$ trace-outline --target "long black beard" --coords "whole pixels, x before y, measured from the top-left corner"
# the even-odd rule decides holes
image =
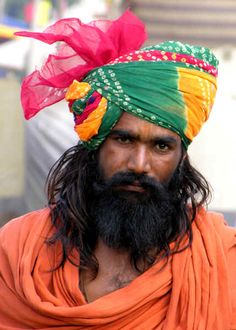
[[[94,225],[94,229],[105,244],[111,248],[129,251],[132,259],[137,260],[141,259],[145,261],[151,255],[157,256],[169,243],[172,234],[173,224],[175,217],[175,209],[172,196],[167,187],[144,175],[137,175],[133,173],[118,172],[109,180],[96,182],[93,187],[94,194],[91,208]],[[143,192],[129,191],[120,189],[127,185],[133,184],[135,180],[143,189]]]

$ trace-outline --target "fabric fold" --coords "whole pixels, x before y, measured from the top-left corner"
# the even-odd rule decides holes
[[[54,231],[50,221],[48,208],[29,214],[13,221],[3,227],[0,232],[0,319],[1,329],[49,329],[50,325],[55,329],[122,329],[134,329],[137,325],[139,329],[160,329],[227,330],[236,329],[236,298],[233,294],[230,286],[232,278],[236,275],[236,266],[229,263],[228,255],[229,251],[234,258],[236,253],[236,236],[235,229],[225,226],[221,216],[213,213],[207,213],[202,208],[193,224],[193,243],[191,248],[175,254],[170,258],[166,267],[162,269],[163,264],[157,263],[127,286],[100,298],[91,303],[87,304],[79,288],[79,273],[77,268],[67,261],[64,267],[51,271],[59,261],[61,251],[59,245],[49,245],[44,242]],[[7,245],[9,235],[13,235],[11,247]]]

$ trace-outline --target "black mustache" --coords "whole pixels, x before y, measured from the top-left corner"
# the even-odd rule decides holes
[[[119,172],[115,174],[111,177],[111,178],[105,181],[102,181],[94,183],[94,188],[97,193],[104,191],[111,190],[119,186],[130,185],[137,185],[141,187],[145,190],[148,190],[156,192],[156,191],[160,192],[161,191],[166,190],[166,187],[155,179],[144,174],[139,174],[128,172]]]

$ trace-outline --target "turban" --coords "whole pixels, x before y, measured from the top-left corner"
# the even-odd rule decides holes
[[[217,87],[216,81],[218,61],[210,49],[203,47],[186,44],[176,41],[168,41],[155,45],[141,48],[146,38],[145,25],[128,10],[115,21],[103,20],[94,21],[88,24],[83,24],[79,19],[62,19],[42,32],[18,32],[17,35],[32,37],[48,43],[61,42],[55,55],[50,55],[41,70],[37,70],[23,80],[21,97],[26,119],[29,119],[42,109],[65,98],[68,102],[70,110],[74,114],[75,129],[82,143],[89,149],[96,149],[102,143],[121,116],[124,111],[145,120],[171,130],[179,134],[186,149],[208,118],[213,105]]]

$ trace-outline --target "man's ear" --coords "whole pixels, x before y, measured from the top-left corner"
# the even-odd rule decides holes
[[[187,153],[186,149],[183,147],[182,148],[182,153],[181,158],[179,164],[179,169],[181,169],[184,163],[185,159],[186,159],[188,154]]]
[[[184,151],[183,155],[182,156],[182,162],[185,161],[185,160],[187,156],[187,151]]]
[[[182,163],[182,160],[183,162],[186,158],[188,154],[187,155],[187,150],[186,149],[183,145],[182,143],[182,148],[181,159],[180,163]]]

